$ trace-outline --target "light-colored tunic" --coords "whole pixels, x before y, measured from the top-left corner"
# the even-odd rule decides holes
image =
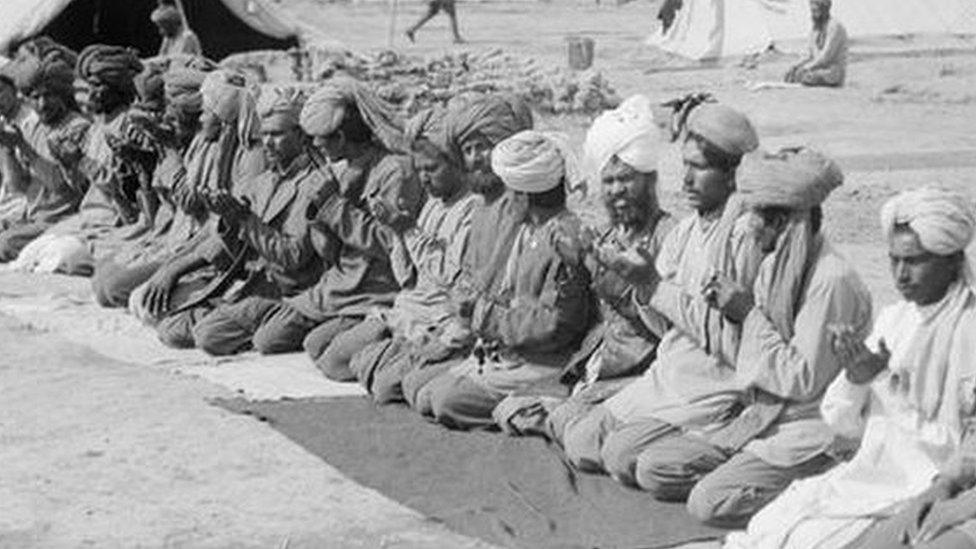
[[[202,55],[202,49],[198,38],[192,30],[188,29],[182,29],[179,35],[175,37],[164,37],[162,41],[158,55],[161,56],[178,55],[182,54],[189,55]]]
[[[461,271],[461,260],[467,249],[471,226],[472,215],[481,200],[477,195],[467,192],[448,203],[434,198],[428,199],[419,216],[416,227],[406,232],[403,239],[411,262],[416,272],[416,283],[412,287],[402,290],[395,299],[392,309],[384,314],[384,319],[394,335],[421,342],[431,329],[441,326],[452,316],[453,308],[450,292]]]
[[[936,474],[958,448],[966,420],[971,420],[976,402],[976,310],[976,293],[968,284],[956,283],[941,302],[922,307],[904,300],[881,311],[867,344],[876,350],[882,338],[891,352],[889,367],[868,385],[854,385],[842,374],[828,388],[822,404],[823,418],[837,434],[847,437],[861,436],[861,445],[853,459],[822,475],[794,483],[790,488],[753,518],[746,532],[730,534],[726,547],[756,549],[779,548],[839,548],[852,541],[878,520],[894,515],[909,500],[929,487]],[[929,359],[920,363],[908,363],[912,345],[926,345],[915,337],[934,323],[946,323],[952,334],[942,400],[937,414],[931,419],[921,413],[911,392],[901,390],[894,373],[914,383],[937,365]]]
[[[730,408],[738,402],[741,386],[735,375],[734,361],[738,338],[712,334],[702,328],[714,312],[703,300],[700,290],[718,267],[712,265],[713,249],[718,246],[728,246],[737,272],[750,284],[759,263],[749,232],[743,223],[737,223],[731,235],[722,232],[719,219],[695,216],[681,220],[665,241],[656,267],[663,278],[651,302],[652,308],[664,314],[675,326],[664,335],[658,346],[657,359],[640,378],[607,401],[605,405],[617,420],[625,423],[649,419],[653,419],[684,427],[714,426],[727,416]],[[737,331],[736,326],[726,326],[724,330]],[[712,353],[705,350],[709,345],[716,347]]]

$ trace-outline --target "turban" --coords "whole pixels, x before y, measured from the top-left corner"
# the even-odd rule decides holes
[[[586,169],[590,177],[599,178],[600,173],[611,159],[615,156],[628,165],[641,172],[656,171],[659,157],[659,134],[651,110],[652,106],[650,99],[642,95],[634,95],[626,100],[616,109],[604,112],[595,120],[587,133],[583,146]]]
[[[536,194],[548,191],[559,185],[567,174],[566,160],[561,144],[547,134],[533,130],[526,130],[511,136],[494,147],[491,157],[492,169],[508,187],[516,191]]]
[[[805,210],[820,205],[834,189],[843,183],[843,175],[837,164],[820,153],[808,148],[784,149],[775,154],[759,151],[744,156],[736,175],[738,191],[745,202],[752,207],[779,207],[795,210]]]
[[[186,115],[199,114],[202,109],[202,95],[200,90],[207,73],[202,71],[189,68],[171,68],[163,76],[166,101],[170,107]]]
[[[125,89],[132,85],[133,77],[144,70],[137,51],[131,48],[96,44],[86,47],[78,57],[77,68],[78,76],[86,81],[96,77],[106,83],[115,87]]]
[[[337,77],[328,81],[310,96],[303,107],[300,117],[300,123],[304,131],[310,135],[328,135],[339,129],[348,112],[357,111],[378,141],[390,151],[406,152],[409,148],[404,133],[404,123],[398,114],[395,107],[375,95],[365,84],[348,77]]]
[[[16,56],[7,67],[14,80],[17,87],[23,92],[28,93],[35,88],[44,87],[72,96],[74,87],[74,75],[77,56],[73,51],[47,37],[41,37],[25,43],[20,47]]]
[[[881,209],[881,221],[883,229],[889,237],[899,223],[911,228],[918,236],[920,243],[925,250],[938,255],[950,255],[965,249],[973,239],[976,228],[976,215],[967,197],[945,190],[929,187],[916,190],[904,192],[891,199]]]
[[[238,72],[224,69],[220,69],[207,73],[200,86],[200,92],[202,96],[202,109],[215,113],[224,123],[231,123],[237,120],[247,91],[247,84],[244,76]]]
[[[740,157],[756,149],[759,144],[758,137],[754,128],[746,116],[739,112],[722,104],[705,102],[694,108],[688,116],[687,131],[701,137],[720,150],[731,156]]]
[[[165,89],[164,76],[166,69],[165,63],[147,63],[142,72],[135,76],[133,81],[137,95],[139,100],[137,105],[148,110],[162,111],[165,106]]]
[[[516,96],[492,95],[484,95],[480,95],[459,98],[448,105],[444,130],[447,135],[447,139],[458,147],[477,134],[486,138],[493,146],[521,131],[531,129],[533,125],[532,113],[527,104]]]
[[[297,87],[275,87],[262,90],[257,107],[258,113],[262,120],[279,117],[291,126],[299,125],[299,117],[306,98],[304,91]]]
[[[178,9],[172,5],[160,5],[150,14],[150,18],[153,23],[158,25],[162,23],[182,23],[182,17]]]

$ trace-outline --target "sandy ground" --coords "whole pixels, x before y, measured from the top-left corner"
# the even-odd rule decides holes
[[[224,393],[205,382],[113,361],[30,325],[0,317],[0,519],[0,547],[475,547],[476,543],[455,536],[369,490],[361,488],[265,426],[207,405],[206,400]],[[580,33],[597,40],[596,64],[624,95],[641,92],[663,99],[703,88],[750,114],[767,146],[802,143],[817,145],[838,158],[847,172],[847,182],[826,204],[827,234],[855,263],[881,305],[895,298],[887,276],[884,244],[875,221],[882,202],[897,191],[933,182],[969,191],[976,169],[976,57],[972,41],[952,39],[930,42],[871,41],[854,44],[849,86],[841,90],[745,91],[746,82],[778,78],[791,58],[777,55],[751,70],[736,66],[675,68],[680,64],[642,46],[653,19],[653,4],[640,1],[621,6],[572,3],[460,3],[461,28],[472,49],[502,47],[554,63],[565,64],[565,35]],[[313,0],[282,0],[294,18],[316,41],[340,41],[357,50],[379,50],[386,41],[388,13],[381,4],[327,4]],[[445,19],[437,18],[418,34],[418,45],[409,45],[398,32],[395,47],[405,52],[426,56],[451,48]],[[672,152],[663,169],[662,200],[670,209],[684,213],[675,189],[680,167]],[[580,142],[587,118],[540,119],[542,127],[561,129]],[[402,30],[423,11],[422,3],[401,5],[398,29]],[[599,209],[592,197],[581,205],[586,215],[598,216]],[[941,53],[919,51],[933,45],[947,49]],[[904,49],[916,51],[908,56],[892,53]]]

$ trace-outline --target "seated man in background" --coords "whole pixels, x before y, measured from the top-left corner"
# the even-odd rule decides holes
[[[490,166],[491,151],[495,144],[532,125],[531,111],[520,99],[499,94],[476,94],[454,98],[443,111],[431,111],[415,117],[410,123],[452,152],[449,156],[461,164],[458,175],[469,189],[473,200],[465,239],[451,238],[460,247],[457,266],[446,296],[449,302],[438,318],[424,321],[425,330],[415,330],[409,341],[405,338],[370,347],[357,354],[354,370],[373,377],[368,386],[378,401],[385,402],[403,399],[410,403],[421,386],[450,366],[449,359],[463,357],[470,349],[470,335],[458,312],[476,299],[481,287],[493,289],[503,265],[502,255],[510,249],[517,229],[525,214],[525,199],[506,189]],[[324,372],[333,361],[334,349],[320,351],[314,331],[306,341],[306,348]]]
[[[117,152],[109,144],[109,138],[121,139],[124,116],[135,98],[134,77],[143,70],[135,49],[97,44],[86,47],[78,57],[77,73],[90,87],[89,100],[93,121],[75,171],[68,176],[87,188],[77,214],[61,221],[47,230],[44,239],[28,245],[24,253],[40,255],[44,261],[58,265],[58,272],[79,276],[93,275],[95,260],[109,255],[123,243],[115,231],[117,227],[134,222],[139,218],[134,188],[123,188],[123,180],[115,169]]]
[[[658,344],[655,360],[639,378],[584,415],[567,420],[560,433],[554,432],[571,463],[585,472],[609,472],[625,483],[634,484],[633,474],[636,458],[644,446],[682,426],[721,422],[736,409],[739,388],[733,374],[741,327],[710,307],[702,297],[702,289],[718,271],[748,288],[754,279],[759,260],[750,231],[743,221],[744,208],[735,194],[737,169],[743,155],[759,146],[754,127],[744,115],[722,104],[704,103],[694,107],[686,117],[682,154],[686,170],[683,189],[694,214],[684,219],[667,235],[654,266],[639,254],[618,254],[616,261],[631,264],[621,270],[635,287],[634,297],[638,313],[649,327],[657,325],[662,314],[672,325]],[[659,421],[661,428],[648,434],[646,420]]]
[[[621,388],[642,372],[654,359],[657,343],[669,327],[666,319],[653,326],[644,323],[633,306],[632,295],[634,287],[617,269],[621,267],[615,256],[628,250],[645,255],[650,262],[657,256],[664,238],[675,225],[671,216],[660,208],[657,197],[658,163],[663,143],[651,112],[651,102],[645,95],[634,95],[614,110],[605,112],[596,119],[587,133],[584,145],[584,165],[590,178],[600,186],[610,226],[597,235],[585,261],[592,280],[594,292],[599,301],[600,323],[588,334],[580,349],[565,366],[560,380],[562,385],[574,385],[572,397],[512,395],[496,408],[494,415],[502,429],[512,434],[541,434],[547,436],[546,425],[561,436],[563,425],[572,418],[580,416]]]
[[[867,341],[861,339],[856,326],[837,326],[833,346],[845,371],[828,388],[821,406],[822,417],[838,436],[861,441],[852,459],[817,477],[799,481],[752,518],[746,531],[728,536],[727,547],[757,549],[785,547],[891,548],[896,547],[972,547],[971,510],[965,498],[957,502],[955,520],[943,513],[953,505],[949,497],[972,483],[972,456],[962,444],[971,432],[976,408],[976,288],[971,264],[964,253],[976,230],[976,216],[967,197],[932,188],[901,193],[883,206],[881,214],[882,228],[887,237],[891,271],[902,300],[882,310]],[[964,460],[953,459],[962,452]]]
[[[414,225],[401,231],[414,282],[398,294],[391,309],[380,312],[350,331],[377,329],[377,322],[386,327],[390,338],[373,344],[357,353],[347,369],[336,371],[331,368],[330,353],[324,353],[317,363],[327,377],[338,380],[359,379],[379,403],[401,400],[399,385],[402,375],[401,369],[409,366],[409,362],[398,356],[405,347],[423,344],[437,333],[452,314],[451,290],[460,273],[461,260],[468,246],[472,215],[480,200],[478,195],[473,194],[463,170],[459,144],[451,141],[444,129],[446,123],[442,113],[431,116],[421,115],[426,121],[419,130],[422,136],[414,141],[413,153],[415,168],[429,197]]]
[[[831,348],[831,327],[843,324],[862,337],[867,334],[871,318],[871,295],[851,265],[836,252],[821,232],[822,203],[833,189],[842,184],[843,174],[834,162],[810,149],[787,149],[775,154],[759,152],[745,156],[737,174],[738,192],[755,217],[756,239],[764,257],[753,289],[747,289],[719,274],[705,288],[707,302],[743,328],[734,373],[742,388],[741,401],[744,409],[731,423],[715,431],[681,430],[647,446],[637,458],[634,476],[637,485],[663,500],[687,500],[690,513],[707,523],[722,526],[743,526],[753,514],[783,491],[794,480],[821,473],[836,463],[827,451],[835,437],[820,417],[819,406],[824,392],[843,367]]]
[[[839,87],[845,82],[848,51],[848,39],[846,31],[842,24],[830,15],[831,0],[810,0],[810,8],[813,26],[809,40],[807,57],[789,69],[784,79],[789,83],[798,83],[808,86],[818,86]]]
[[[208,286],[177,312],[166,317],[158,325],[160,340],[173,347],[198,347],[212,355],[229,355],[249,349],[255,328],[282,298],[292,296],[310,286],[321,274],[321,263],[312,246],[310,224],[307,218],[310,207],[321,191],[326,177],[312,162],[306,149],[307,136],[301,131],[298,118],[306,96],[297,90],[285,88],[265,91],[275,96],[262,102],[260,129],[262,144],[269,169],[253,179],[236,182],[233,195],[227,190],[218,190],[207,195],[207,206],[219,220],[217,233],[194,254],[190,255],[185,268],[189,272],[207,265],[215,265],[220,272]]]
[[[306,337],[317,328],[326,348],[334,338],[358,325],[374,307],[389,307],[401,286],[393,270],[391,256],[399,238],[397,232],[372,214],[377,210],[371,206],[381,202],[391,215],[387,222],[412,224],[422,204],[423,193],[409,157],[392,151],[406,151],[402,122],[391,106],[380,99],[366,85],[351,79],[333,78],[310,95],[300,114],[301,128],[311,138],[314,147],[330,161],[330,166],[317,168],[328,174],[310,212],[313,242],[324,270],[313,285],[296,295],[280,300],[256,323],[250,326],[253,347],[264,354],[300,351]],[[354,341],[345,342],[341,354],[346,362],[360,349],[377,340],[383,334],[370,331]]]
[[[125,284],[118,290],[121,295],[134,283],[139,283],[128,295],[128,309],[145,323],[155,326],[163,318],[184,306],[196,290],[206,287],[218,273],[212,269],[193,269],[200,256],[209,257],[201,248],[212,242],[219,219],[209,211],[207,198],[213,193],[223,190],[239,193],[238,183],[250,181],[267,170],[261,147],[252,147],[253,124],[258,117],[250,110],[254,91],[239,72],[227,70],[201,71],[188,67],[172,74],[183,91],[171,97],[193,112],[199,110],[200,128],[181,158],[168,157],[168,169],[157,182],[160,190],[177,208],[169,229],[156,247],[142,256],[143,263],[130,266],[119,281]],[[192,271],[193,285],[186,275]],[[220,252],[211,246],[210,252]]]
[[[22,136],[29,125],[36,124],[37,113],[19,96],[13,74],[9,71],[9,61],[7,65],[0,66],[0,121],[15,126]],[[15,221],[23,216],[27,203],[26,192],[13,188],[12,168],[4,167],[4,161],[0,161],[0,228],[9,222]]]
[[[38,115],[22,128],[8,125],[0,135],[0,157],[5,185],[11,190],[28,194],[28,203],[21,215],[0,225],[0,263],[16,260],[24,248],[56,223],[76,213],[87,188],[85,180],[74,177],[90,127],[90,122],[80,114],[74,96],[73,84],[77,54],[44,36],[21,45],[15,58],[7,67],[14,76],[19,91],[28,98]],[[53,272],[55,265],[48,265],[45,270]]]
[[[529,213],[520,226],[513,246],[505,259],[497,292],[480,296],[474,306],[470,320],[471,331],[478,339],[471,354],[424,386],[416,398],[428,401],[433,420],[455,429],[489,428],[495,425],[492,415],[494,407],[512,391],[558,376],[562,367],[590,328],[595,315],[588,274],[580,261],[580,221],[566,206],[566,186],[571,177],[565,154],[553,139],[540,132],[530,130],[519,133],[500,143],[492,153],[492,167],[506,185],[515,192],[527,194]]]

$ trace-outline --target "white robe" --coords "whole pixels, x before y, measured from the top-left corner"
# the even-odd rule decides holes
[[[964,421],[972,417],[976,399],[976,292],[969,284],[956,283],[940,302],[925,307],[904,301],[884,308],[867,343],[874,350],[882,337],[892,353],[888,368],[868,385],[856,386],[841,374],[828,389],[821,407],[823,418],[839,436],[861,437],[861,445],[853,459],[819,476],[795,482],[782,495],[753,517],[746,531],[729,534],[726,548],[770,549],[774,548],[819,549],[841,548],[855,539],[878,520],[894,515],[912,498],[930,486],[934,477],[959,447]],[[910,364],[905,360],[916,333],[932,322],[943,322],[955,327],[941,406],[933,419],[929,420],[921,414],[911,393],[898,390],[893,382],[893,371],[914,379],[934,366],[930,363]],[[961,314],[948,314],[956,300],[964,301]]]

